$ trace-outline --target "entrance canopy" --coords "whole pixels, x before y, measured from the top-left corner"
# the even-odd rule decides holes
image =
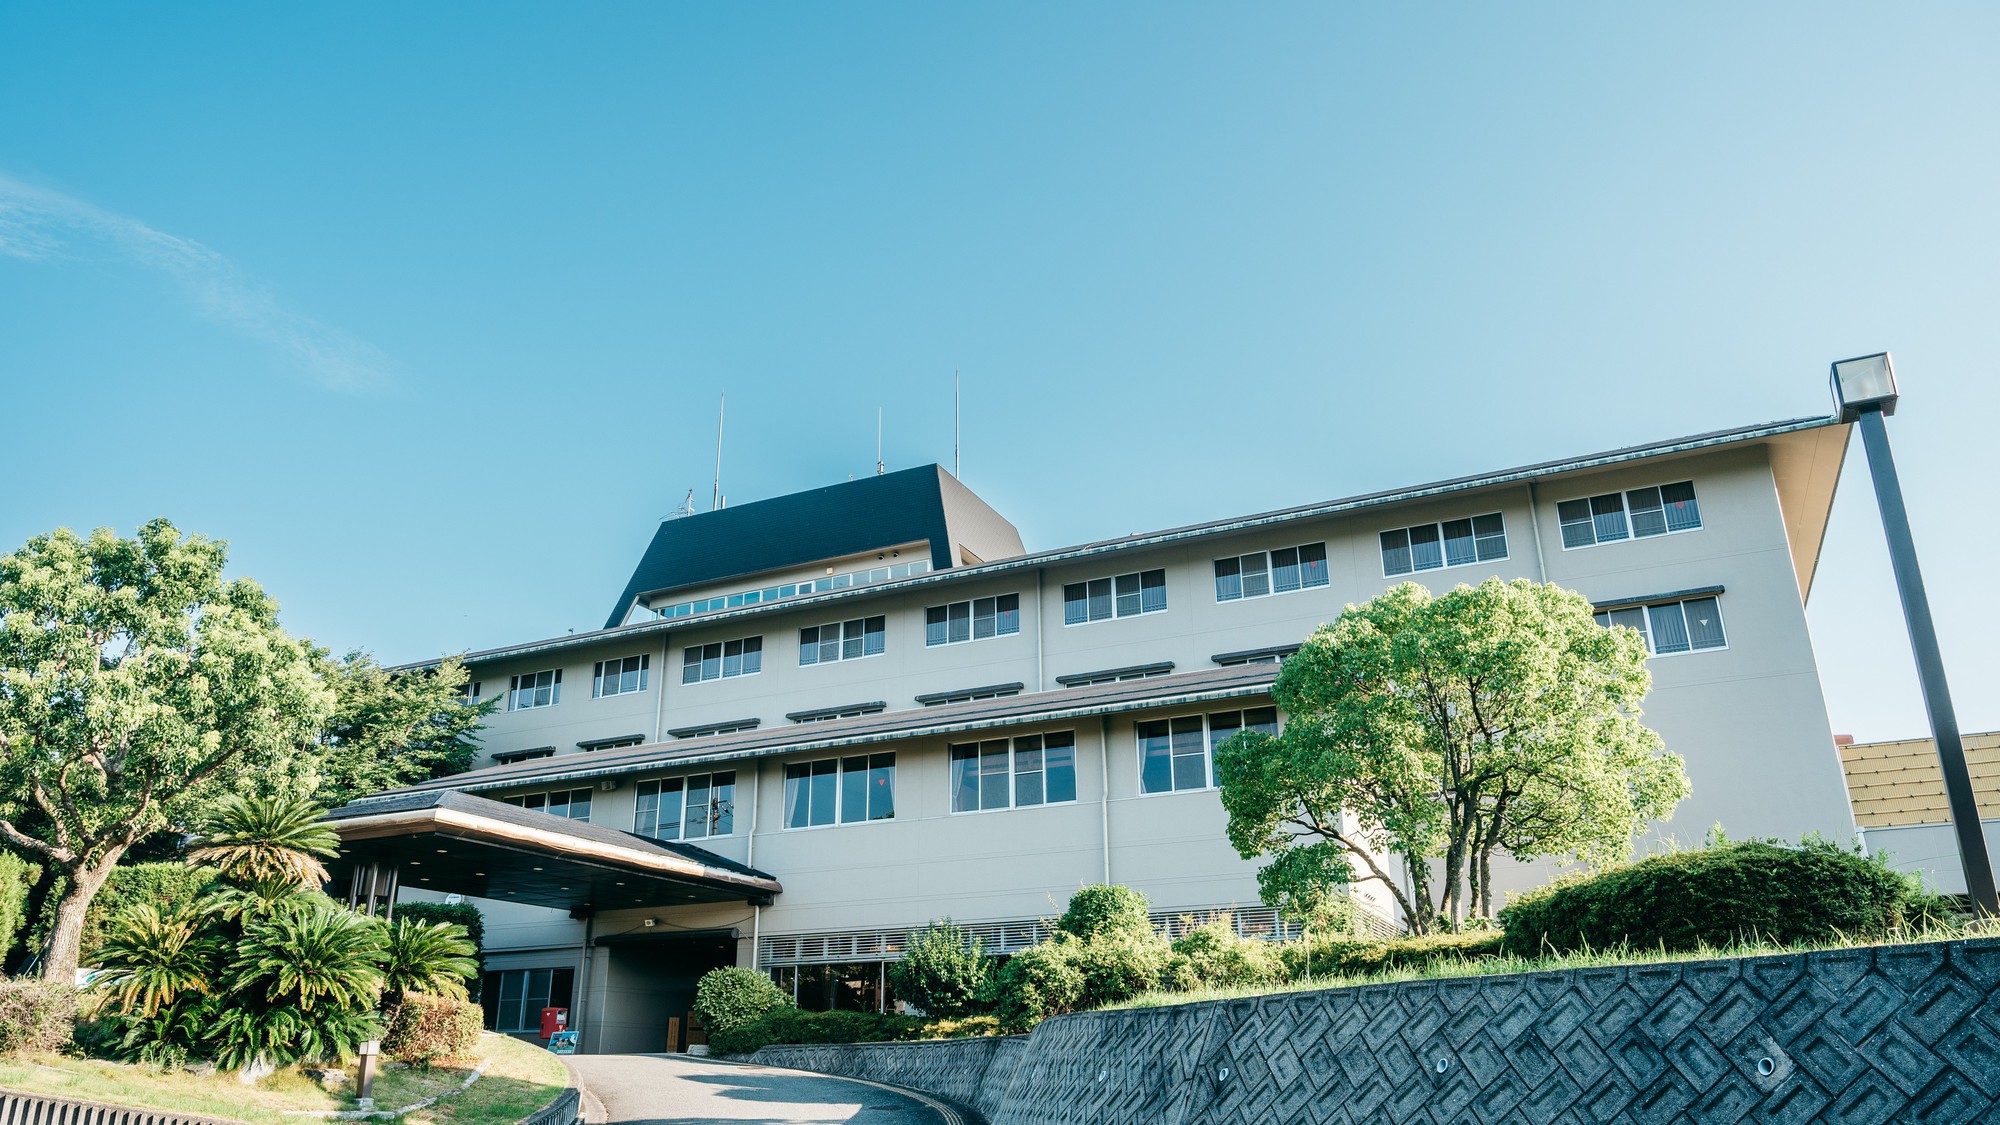
[[[442,790],[360,799],[326,815],[342,842],[340,860],[330,865],[336,881],[354,885],[362,871],[391,870],[400,886],[578,911],[723,902],[767,904],[783,889],[775,877],[689,844],[656,840],[455,791]]]

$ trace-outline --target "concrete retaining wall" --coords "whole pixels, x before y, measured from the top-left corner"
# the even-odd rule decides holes
[[[1397,1123],[1783,1123],[1982,1122],[2000,1119],[2000,938],[1750,958],[1372,986],[1051,1019],[1027,1037],[933,1043],[766,1047],[753,1057],[760,1063],[866,1078],[924,1090],[978,1111],[995,1125],[1054,1123],[1177,1125],[1200,1122]]]

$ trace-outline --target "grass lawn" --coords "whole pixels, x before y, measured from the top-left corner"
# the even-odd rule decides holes
[[[186,1072],[63,1056],[38,1056],[26,1058],[0,1058],[0,1088],[236,1120],[261,1125],[308,1125],[322,1119],[285,1114],[286,1110],[347,1110],[355,1108],[350,1093],[331,1093],[295,1069],[281,1070],[249,1086],[227,1072],[205,1077]],[[480,1039],[479,1056],[489,1064],[480,1080],[461,1092],[458,1088],[478,1060],[427,1069],[386,1069],[378,1072],[374,1092],[377,1109],[392,1109],[453,1090],[445,1100],[404,1117],[403,1121],[444,1125],[511,1125],[551,1102],[569,1081],[563,1062],[539,1047],[502,1036],[486,1035]]]

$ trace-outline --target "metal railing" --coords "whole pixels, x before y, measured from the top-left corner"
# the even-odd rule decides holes
[[[0,1089],[0,1125],[235,1125],[226,1119],[202,1117],[127,1106],[62,1098]]]

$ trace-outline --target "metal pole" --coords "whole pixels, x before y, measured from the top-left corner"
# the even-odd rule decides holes
[[[1933,620],[1922,578],[1906,509],[1881,409],[1873,406],[1859,411],[1859,422],[1926,707],[1933,732],[1969,896],[1980,915],[2000,915],[2000,904],[1958,725],[1942,663]]]

